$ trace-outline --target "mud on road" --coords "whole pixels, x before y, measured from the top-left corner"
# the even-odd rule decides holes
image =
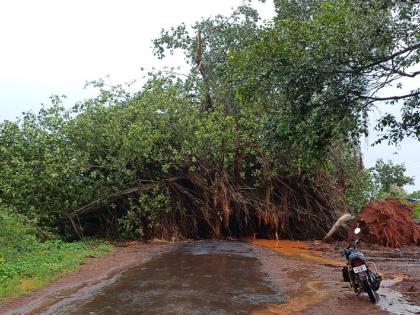
[[[269,248],[280,255],[263,255],[261,259],[264,268],[276,284],[285,289],[284,293],[288,300],[285,305],[269,305],[258,314],[383,314],[420,314],[420,248],[415,246],[398,249],[380,248],[362,245],[361,249],[366,255],[367,259],[376,263],[384,280],[378,292],[379,300],[376,306],[370,303],[366,294],[356,296],[350,288],[348,283],[342,281],[341,270],[344,262],[341,253],[346,244],[328,244],[316,242],[269,241],[257,240],[252,243],[261,247]]]
[[[330,245],[325,243],[257,240],[251,243],[231,241],[209,241],[160,245],[131,243],[128,247],[119,249],[105,257],[93,258],[77,272],[65,276],[56,282],[26,297],[20,298],[0,307],[0,314],[286,314],[413,314],[420,313],[419,301],[420,255],[418,246],[398,250],[361,248],[367,255],[377,262],[383,273],[385,287],[379,290],[380,298],[378,305],[371,304],[366,295],[356,296],[341,278],[341,267],[344,261],[340,256],[341,244]]]

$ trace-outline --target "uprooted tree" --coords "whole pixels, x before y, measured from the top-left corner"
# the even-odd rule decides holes
[[[82,237],[87,234],[133,237],[189,238],[262,235],[302,238],[323,236],[340,215],[360,207],[368,198],[365,193],[367,182],[358,147],[359,136],[367,131],[367,113],[376,102],[405,100],[401,122],[387,114],[379,123],[378,128],[390,128],[383,138],[397,142],[403,136],[419,136],[419,90],[402,95],[380,97],[377,93],[403,76],[415,78],[419,73],[410,69],[418,63],[420,43],[418,31],[419,5],[414,2],[372,1],[280,1],[275,1],[277,15],[272,22],[260,23],[257,12],[248,4],[241,5],[230,17],[218,16],[201,21],[189,28],[184,24],[164,32],[154,42],[156,56],[161,58],[176,49],[182,49],[191,67],[189,74],[182,75],[163,73],[151,74],[145,86],[138,93],[128,93],[121,86],[108,88],[103,81],[94,82],[100,91],[99,96],[65,111],[59,98],[54,97],[52,106],[36,114],[25,113],[19,122],[3,122],[0,127],[0,201],[64,235]]]

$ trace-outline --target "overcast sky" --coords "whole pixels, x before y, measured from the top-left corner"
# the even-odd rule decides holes
[[[125,0],[0,0],[0,119],[14,119],[23,111],[40,109],[41,103],[48,103],[49,96],[53,94],[64,94],[68,96],[66,105],[70,106],[75,102],[94,95],[92,91],[83,89],[84,82],[110,75],[112,83],[121,83],[141,78],[141,66],[146,68],[182,65],[182,58],[173,58],[164,62],[159,61],[152,55],[151,40],[159,35],[161,29],[177,25],[182,22],[190,24],[201,18],[217,14],[228,14],[232,8],[240,4],[241,0],[214,0],[210,1],[198,0],[155,0],[151,1]],[[369,146],[376,138],[373,133],[363,144],[363,149],[366,167],[373,166],[377,158],[390,159],[397,163],[405,163],[407,167],[407,174],[416,177],[416,185],[407,187],[407,191],[420,190],[420,143],[414,139],[403,141],[399,148],[382,145],[373,147]],[[257,4],[264,18],[269,18],[273,13],[272,4],[269,0],[267,4]],[[371,117],[378,117],[378,112]]]

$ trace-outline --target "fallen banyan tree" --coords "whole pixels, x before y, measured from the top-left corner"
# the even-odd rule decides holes
[[[236,181],[226,173],[208,170],[198,172],[189,172],[184,176],[175,177],[160,181],[140,181],[134,186],[110,195],[71,212],[68,216],[76,233],[80,238],[89,233],[89,226],[85,223],[93,220],[97,224],[106,224],[107,231],[114,229],[119,218],[127,215],[132,200],[138,200],[142,195],[163,192],[168,198],[167,208],[158,209],[152,216],[141,211],[136,214],[136,220],[138,237],[147,239],[156,238],[170,240],[209,238],[216,239],[230,237],[260,237],[301,239],[321,238],[347,208],[342,195],[328,179],[320,176],[315,180],[306,179],[302,176],[292,176],[278,175],[260,187],[255,188]]]
[[[361,228],[362,234],[360,237],[364,241],[389,247],[399,247],[405,245],[420,245],[420,226],[414,224],[412,219],[413,207],[402,203],[397,199],[390,198],[383,200],[377,200],[366,204],[353,222],[348,235],[348,240],[351,240],[353,236],[353,231],[357,226]]]

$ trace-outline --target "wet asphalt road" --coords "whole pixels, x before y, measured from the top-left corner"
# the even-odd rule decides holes
[[[227,241],[204,241],[179,245],[174,250],[160,255],[145,264],[125,271],[81,294],[67,298],[52,306],[47,310],[46,314],[183,314],[249,314],[255,308],[264,304],[279,303],[284,302],[284,298],[279,294],[279,290],[260,269],[261,265],[250,245],[241,242]]]

